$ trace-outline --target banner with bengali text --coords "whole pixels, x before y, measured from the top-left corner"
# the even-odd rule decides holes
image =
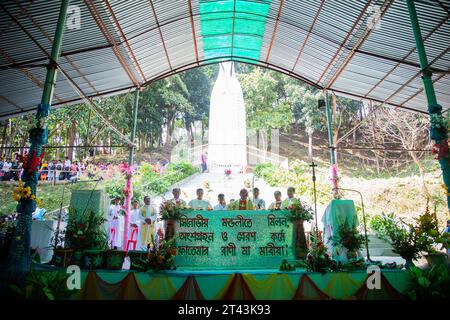
[[[283,259],[294,260],[293,237],[293,227],[287,218],[287,211],[189,211],[183,212],[180,219],[175,223],[175,232],[177,251],[175,262],[177,267],[214,268],[278,268]]]

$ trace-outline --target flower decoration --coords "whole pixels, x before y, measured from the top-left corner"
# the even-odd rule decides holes
[[[444,184],[446,183],[442,183],[441,185],[444,190],[447,197],[450,197],[450,193],[446,185]]]
[[[224,172],[226,176],[230,176],[232,172],[231,169],[228,168],[224,170]]]
[[[138,268],[142,270],[152,270],[156,271],[163,270],[172,270],[176,269],[174,263],[174,259],[177,254],[175,244],[175,237],[167,241],[166,240],[162,240],[160,245],[157,248],[153,234],[151,237],[151,244],[148,245],[146,259],[138,259],[137,264]]]
[[[312,239],[312,244],[311,249],[307,256],[306,261],[307,267],[307,271],[324,273],[331,268],[332,268],[333,264],[331,258],[327,252],[327,247],[323,244],[321,233],[317,232]]]
[[[42,202],[34,195],[32,194],[30,186],[24,187],[22,181],[19,181],[19,186],[13,189],[13,196],[14,200],[18,202],[25,201],[35,201],[38,207],[42,207]]]
[[[164,201],[161,205],[160,209],[161,217],[162,220],[177,220],[180,218],[182,209],[183,210],[187,210],[187,208],[182,206],[181,203],[179,204],[174,203],[170,201]]]
[[[354,222],[351,227],[347,219],[346,219],[344,224],[340,226],[337,234],[332,238],[334,246],[341,246],[345,248],[349,251],[353,251],[361,249],[363,244],[364,240],[363,236],[359,233],[356,227],[356,225]]]
[[[42,152],[40,156],[38,158],[36,149],[33,149],[32,154],[31,152],[31,157],[27,154],[23,155],[19,155],[19,159],[23,164],[24,171],[28,173],[38,172],[39,168],[39,165],[43,158],[46,152]]]
[[[448,141],[446,140],[442,140],[438,143],[434,144],[432,151],[435,156],[435,160],[437,160],[449,158],[449,148]]]
[[[304,202],[301,202],[297,204],[294,204],[288,207],[289,212],[287,216],[288,220],[292,222],[297,220],[301,220],[308,221],[312,220],[313,218],[314,211],[313,210],[309,205]]]
[[[119,166],[119,170],[128,178],[130,178],[135,172],[135,170],[133,166],[129,166],[129,164],[127,163],[121,163]]]

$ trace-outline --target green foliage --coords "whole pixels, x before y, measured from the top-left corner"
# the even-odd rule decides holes
[[[307,204],[303,202],[300,204],[295,204],[291,206],[288,212],[287,217],[290,222],[293,222],[298,220],[309,221],[313,219],[314,212],[312,208]]]
[[[146,258],[142,259],[136,259],[136,266],[138,270],[145,271],[173,270],[177,268],[174,264],[174,259],[177,253],[175,243],[175,237],[168,240],[164,239],[158,248],[152,233],[151,238],[151,246],[148,250]]]
[[[311,238],[311,243],[312,241],[311,249],[307,256],[306,260],[307,266],[307,271],[314,272],[326,273],[332,266],[332,261],[330,257],[327,252],[327,248],[323,242],[321,236],[317,234]]]
[[[390,241],[395,253],[397,253],[406,260],[417,258],[421,249],[420,243],[421,241],[421,236],[415,230],[413,225],[407,224],[397,218],[392,214],[389,215],[383,214],[382,215],[373,217],[370,226],[380,238],[389,240]]]
[[[141,199],[146,195],[159,195],[167,192],[172,185],[186,178],[199,171],[199,169],[191,164],[186,162],[170,163],[165,170],[164,174],[160,175],[154,171],[151,164],[143,162],[137,173],[133,177],[133,199]],[[105,182],[105,190],[111,198],[118,197],[123,198],[122,190],[125,185],[125,179],[122,174],[117,174],[112,179]]]
[[[385,240],[389,240],[389,235],[395,232],[395,224],[392,222],[396,219],[394,213],[386,214],[382,213],[384,214],[379,215],[375,215],[371,217],[369,224],[368,222],[370,229],[371,229],[376,232],[377,236],[381,239]]]
[[[406,295],[415,300],[447,299],[450,299],[450,274],[448,266],[444,265],[437,265],[427,270],[423,270],[414,266],[410,270],[411,282]]]
[[[348,220],[346,219],[343,225],[340,226],[337,234],[333,238],[333,246],[341,246],[345,247],[348,251],[353,251],[361,249],[364,242],[364,238],[359,232],[356,227],[355,223],[350,224]]]
[[[67,280],[70,275],[66,273],[57,271],[51,272],[45,271],[41,272],[31,269],[27,276],[23,286],[11,285],[10,288],[16,296],[17,298],[37,300],[59,300],[67,298],[76,293],[79,290],[69,290],[67,286]]]
[[[284,78],[275,72],[258,68],[254,68],[250,73],[244,74],[240,74],[239,78],[243,91],[245,102],[247,118],[247,125],[249,129],[261,130],[267,133],[271,129],[288,129],[292,123],[292,105],[284,98]]]
[[[14,233],[17,222],[17,220],[13,220],[13,219],[5,215],[4,217],[0,217],[0,261],[5,261],[6,257],[7,258]]]
[[[294,187],[298,195],[308,196],[308,198],[313,199],[313,188],[311,178],[311,170],[307,163],[297,160],[290,162],[289,170],[275,166],[270,163],[263,163],[255,166],[254,171],[255,176],[264,179],[270,186],[285,187]],[[320,204],[327,204],[331,199],[331,195],[322,190],[329,190],[329,188],[318,181],[316,181],[317,195],[317,202]]]
[[[65,233],[65,243],[68,248],[81,249],[98,249],[103,250],[107,248],[107,241],[108,237],[106,231],[103,226],[106,221],[102,216],[93,212],[89,209],[82,213],[78,212],[73,208],[69,208],[68,221]]]

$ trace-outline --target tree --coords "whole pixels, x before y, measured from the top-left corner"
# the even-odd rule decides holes
[[[273,72],[259,68],[254,68],[251,73],[239,75],[240,82],[243,90],[245,104],[247,117],[247,127],[261,133],[260,137],[262,138],[261,144],[263,149],[267,150],[269,144],[264,137],[270,137],[271,129],[286,129],[290,127],[293,119],[292,114],[292,107],[285,97],[284,90],[284,84],[281,80],[280,76]]]
[[[285,85],[288,102],[293,106],[293,116],[296,122],[303,124],[308,135],[308,155],[311,160],[313,155],[312,153],[313,135],[314,131],[321,129],[323,125],[324,116],[318,108],[318,99],[321,94],[317,90],[313,90],[295,81],[290,81]]]

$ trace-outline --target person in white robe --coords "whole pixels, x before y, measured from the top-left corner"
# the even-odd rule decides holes
[[[141,235],[141,247],[146,250],[149,243],[151,246],[151,237],[155,232],[155,225],[157,218],[157,213],[154,208],[151,204],[151,198],[148,196],[144,196],[144,206],[140,209]]]
[[[122,212],[122,207],[120,204],[120,198],[117,196],[114,200],[114,204],[110,206],[108,213],[109,228],[108,232],[110,240],[111,248],[121,248],[122,246],[123,235],[124,223],[124,218]],[[113,234],[112,230],[115,230],[115,233]]]
[[[141,221],[140,214],[139,201],[135,200],[134,199],[132,209],[130,213],[130,221],[129,234],[128,239],[131,240],[136,240],[136,250],[140,250],[141,248]],[[131,237],[135,229],[138,229],[137,233],[134,234],[133,239]]]

